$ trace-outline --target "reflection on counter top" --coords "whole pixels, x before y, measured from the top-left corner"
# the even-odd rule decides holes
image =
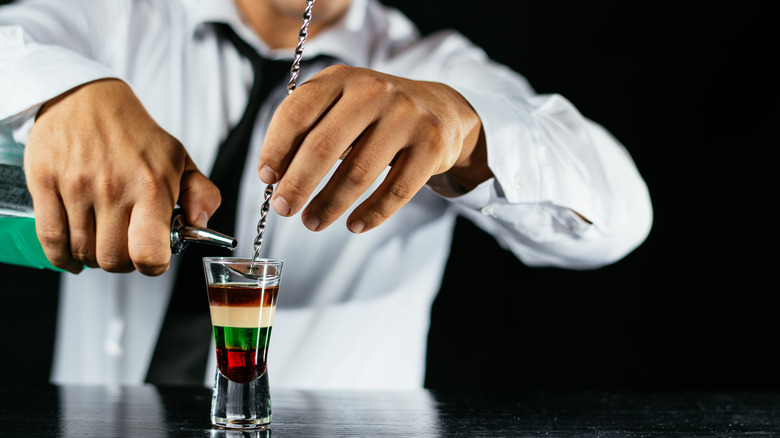
[[[273,389],[274,417],[269,429],[260,431],[226,431],[212,428],[208,419],[211,394],[208,388],[141,386],[135,387],[67,386],[46,386],[26,387],[5,384],[0,388],[1,430],[3,436],[118,437],[196,436],[257,438],[275,436],[312,437],[316,436],[395,437],[513,437],[530,436],[563,437],[597,437],[780,436],[780,392],[678,392],[536,391],[511,394],[457,394],[423,390],[391,392],[351,391],[309,391]]]

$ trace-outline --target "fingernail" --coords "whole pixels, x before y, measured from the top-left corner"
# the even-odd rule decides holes
[[[315,215],[307,214],[302,215],[302,219],[303,223],[309,230],[313,231],[317,231],[321,225],[321,221]]]
[[[348,228],[352,233],[357,234],[361,233],[365,228],[366,226],[365,222],[358,220],[354,220],[349,223]]]
[[[262,181],[267,184],[273,184],[277,182],[278,176],[276,172],[272,170],[268,165],[264,165],[259,172],[259,176]]]
[[[291,211],[291,207],[289,203],[281,196],[277,196],[273,201],[273,206],[275,211],[279,214],[283,216],[288,216]]]

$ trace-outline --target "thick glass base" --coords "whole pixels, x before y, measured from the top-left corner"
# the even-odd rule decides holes
[[[272,412],[267,370],[259,378],[247,383],[240,383],[229,380],[217,370],[213,391],[211,411],[211,421],[214,426],[231,429],[252,429],[263,428],[271,422]]]

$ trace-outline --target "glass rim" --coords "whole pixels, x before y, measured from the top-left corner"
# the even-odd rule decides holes
[[[222,257],[203,257],[201,261],[206,262],[217,263],[221,262],[227,264],[236,264],[253,263],[263,265],[267,265],[282,264],[285,260],[278,258],[262,258],[255,260],[251,258],[245,257],[236,257],[224,256]]]

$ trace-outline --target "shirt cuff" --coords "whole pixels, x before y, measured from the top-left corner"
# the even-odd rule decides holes
[[[487,92],[471,89],[464,89],[459,91],[480,116],[486,138],[488,165],[507,200],[514,203],[525,202],[538,202],[540,198],[539,187],[540,173],[537,164],[538,160],[534,156],[533,140],[530,127],[533,123],[530,114],[530,108],[527,108],[522,99],[510,99],[492,92]]]
[[[551,218],[561,227],[558,232],[565,229],[569,235],[582,238],[595,233],[597,228],[591,223],[568,208],[548,203],[530,203],[526,202],[512,203],[508,201],[501,186],[495,178],[491,178],[467,193],[453,198],[447,198],[461,209],[470,212],[470,218],[475,214],[489,220],[497,220],[516,229],[524,229],[529,235],[548,228],[549,223],[546,218]]]
[[[606,200],[610,195],[603,160],[603,148],[612,145],[613,141],[602,134],[564,98],[556,94],[534,96],[522,99],[474,89],[459,90],[481,117],[486,139],[488,164],[506,200],[512,204],[529,203],[562,207],[581,215],[592,223],[609,227]]]
[[[594,214],[586,202],[577,201],[569,193],[576,184],[557,184],[549,179],[549,175],[563,173],[567,168],[550,162],[539,154],[556,152],[547,147],[540,147],[543,143],[535,133],[545,122],[540,123],[539,118],[548,112],[573,111],[571,105],[558,95],[542,96],[534,101],[514,98],[480,90],[464,89],[458,90],[469,102],[481,118],[486,139],[488,163],[494,177],[466,193],[443,175],[430,181],[429,185],[438,193],[460,207],[486,218],[491,218],[519,227],[529,218],[528,211],[534,211],[541,216],[531,222],[551,218],[572,235],[581,237],[594,232],[596,228],[590,218],[601,219],[601,215]]]

